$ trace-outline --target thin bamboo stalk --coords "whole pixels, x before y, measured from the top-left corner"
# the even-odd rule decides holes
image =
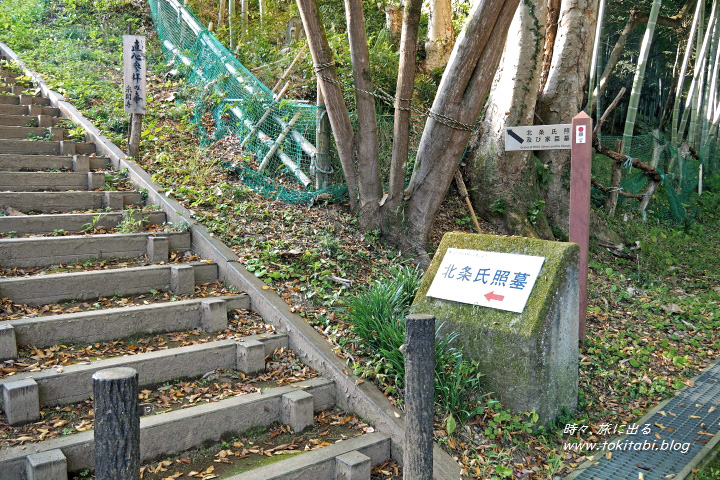
[[[623,154],[631,149],[632,140],[639,102],[642,90],[649,51],[652,41],[659,11],[662,0],[654,0],[652,6],[640,51],[637,68],[634,77],[623,136],[625,141]]]
[[[688,66],[691,52],[693,39],[696,33],[701,10],[704,8],[704,2],[698,1],[689,36],[683,60],[678,79],[673,110],[671,133],[671,141],[674,145],[678,145],[679,138],[678,131],[678,126],[680,115],[680,105],[682,97],[684,81]]]

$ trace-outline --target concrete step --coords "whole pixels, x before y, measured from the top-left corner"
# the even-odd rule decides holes
[[[63,128],[56,127],[52,128],[46,128],[22,126],[0,126],[0,139],[38,139],[59,141],[64,139],[65,132]]]
[[[0,86],[0,92],[8,93],[17,95],[21,93],[26,88],[18,85],[10,84],[7,86]]]
[[[288,386],[270,388],[260,393],[250,393],[210,403],[141,418],[140,429],[141,461],[146,462],[161,457],[186,451],[208,442],[217,442],[225,435],[238,435],[252,428],[280,423],[290,424],[297,433],[313,422],[313,412],[320,412],[335,405],[335,388],[333,382],[320,378],[315,378]],[[26,457],[32,454],[60,449],[67,460],[67,471],[76,471],[94,468],[94,430],[0,450],[0,471],[5,479],[25,479]]]
[[[92,397],[92,375],[98,371],[110,368],[127,367],[135,369],[138,373],[139,385],[146,388],[169,380],[184,378],[197,378],[211,371],[222,369],[236,370],[246,374],[257,373],[265,370],[265,357],[272,354],[276,348],[288,348],[288,338],[286,334],[274,335],[251,335],[240,340],[222,340],[186,346],[92,361],[87,364],[67,365],[60,369],[48,369],[37,372],[19,374],[0,379],[0,391],[11,391],[18,386],[32,380],[37,386],[37,395],[39,408],[52,406],[67,405],[84,401]],[[0,405],[13,424],[13,412],[22,411],[22,407],[27,403],[23,397],[6,396]],[[39,418],[39,410],[29,412],[24,418]],[[247,361],[248,352],[254,353],[253,361]],[[258,351],[252,351],[257,346]]]
[[[7,268],[44,267],[61,264],[70,264],[92,259],[133,258],[147,256],[149,262],[155,263],[168,261],[170,252],[178,251],[183,253],[191,249],[191,232],[165,232],[159,235],[144,233],[124,233],[97,235],[77,235],[44,237],[0,239],[0,251],[4,253],[0,259],[0,265]]]
[[[105,184],[105,174],[101,172],[75,173],[63,172],[8,172],[0,171],[0,191],[32,192],[53,191],[86,190],[91,191],[101,189]]]
[[[81,155],[73,156],[45,155],[0,154],[0,171],[32,171],[55,170],[70,170],[82,173],[92,170],[107,169],[111,167],[111,163],[108,157]]]
[[[53,127],[62,121],[62,117],[43,115],[36,115],[32,116],[28,115],[4,115],[0,115],[0,125],[9,126],[34,127],[41,127],[46,128]]]
[[[164,303],[89,311],[14,320],[5,322],[8,326],[12,327],[17,345],[24,344],[40,348],[57,344],[60,338],[63,342],[76,343],[94,343],[137,335],[154,334],[200,328],[210,331],[223,330],[227,328],[227,312],[237,309],[250,309],[249,297],[245,294],[204,298]]]
[[[18,304],[39,305],[54,303],[65,300],[84,300],[117,295],[124,296],[145,293],[151,290],[160,290],[169,289],[178,294],[194,293],[194,285],[212,282],[218,279],[217,265],[213,263],[194,262],[189,264],[160,265],[70,273],[51,274],[12,278],[0,278],[0,298],[8,298]]]
[[[108,208],[112,211],[122,210],[126,206],[143,204],[144,200],[139,192],[104,191],[97,192],[93,191],[78,191],[74,192],[0,192],[0,205],[7,205],[23,213],[35,212],[39,213],[68,212]]]
[[[7,154],[42,155],[76,155],[74,154],[87,155],[93,154],[96,152],[94,143],[65,141],[37,141],[10,139],[0,139],[0,152]]]
[[[49,99],[20,93],[21,94],[15,94],[3,92],[0,95],[0,105],[31,105],[50,106],[50,102]]]
[[[35,126],[39,125],[37,117],[32,117],[25,115],[0,115],[0,125],[7,126],[27,127],[31,126]],[[58,118],[57,116],[52,118]]]
[[[280,461],[243,473],[229,477],[225,480],[336,480],[340,479],[369,480],[372,467],[380,465],[386,461],[391,455],[391,442],[388,436],[377,433],[371,433],[337,442],[331,445]]]
[[[59,117],[60,113],[59,108],[37,105],[12,105],[0,104],[0,115],[27,115],[31,116],[44,115]]]
[[[0,93],[0,105],[18,105],[20,104],[18,95],[2,93],[1,95]]]
[[[15,236],[30,235],[40,235],[49,234],[59,230],[67,232],[78,232],[86,230],[89,225],[99,229],[112,229],[129,216],[136,220],[144,220],[144,225],[163,225],[166,221],[166,213],[151,211],[145,212],[134,211],[76,214],[52,214],[34,215],[0,216],[0,233],[6,234],[13,231]]]

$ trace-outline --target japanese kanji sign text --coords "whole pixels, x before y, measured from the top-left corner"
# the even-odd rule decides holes
[[[125,113],[129,113],[146,114],[146,45],[144,36],[124,35],[123,40],[124,68],[124,88],[123,92],[124,106]]]
[[[544,257],[452,248],[448,248],[426,296],[469,304],[477,305],[519,313],[523,311],[545,259]]]

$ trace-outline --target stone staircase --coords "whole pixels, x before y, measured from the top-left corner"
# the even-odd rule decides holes
[[[75,110],[43,86],[44,97],[25,94],[32,85],[18,80],[21,72],[3,67],[0,71],[0,309],[0,407],[0,479],[67,479],[69,472],[91,471],[94,465],[91,402],[93,373],[112,367],[132,367],[138,372],[142,398],[155,401],[155,414],[141,418],[141,464],[181,453],[257,428],[286,423],[297,435],[338,404],[380,424],[375,433],[369,427],[364,434],[230,477],[234,479],[337,478],[363,480],[370,478],[370,469],[399,454],[397,422],[399,417],[372,386],[354,393],[352,379],[326,345],[318,347],[317,333],[305,324],[296,329],[287,326],[287,309],[276,297],[270,298],[236,261],[233,253],[194,224],[182,207],[167,200],[142,171],[109,145],[69,140],[63,113],[83,122]],[[182,381],[223,383],[229,391],[208,400],[175,404],[164,393]],[[296,361],[291,365],[303,375],[269,375],[280,357],[296,358],[291,349],[302,349],[302,359],[320,372]],[[129,179],[144,189],[122,189],[110,182],[122,165],[130,165]],[[184,398],[200,390],[185,383]],[[91,137],[99,138],[92,125],[83,124]],[[263,389],[253,387],[256,378],[263,378]],[[253,293],[233,293],[245,289]]]

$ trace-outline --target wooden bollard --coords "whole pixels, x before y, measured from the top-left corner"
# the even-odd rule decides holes
[[[133,368],[119,367],[99,371],[92,375],[93,383],[95,425],[94,430],[94,448],[95,472],[97,480],[138,480],[140,464],[140,428],[138,404],[138,374]]]
[[[433,428],[434,406],[434,372],[435,316],[420,314],[406,316],[405,371],[405,401],[406,407],[405,440],[403,459],[403,479],[408,480],[433,480]]]

